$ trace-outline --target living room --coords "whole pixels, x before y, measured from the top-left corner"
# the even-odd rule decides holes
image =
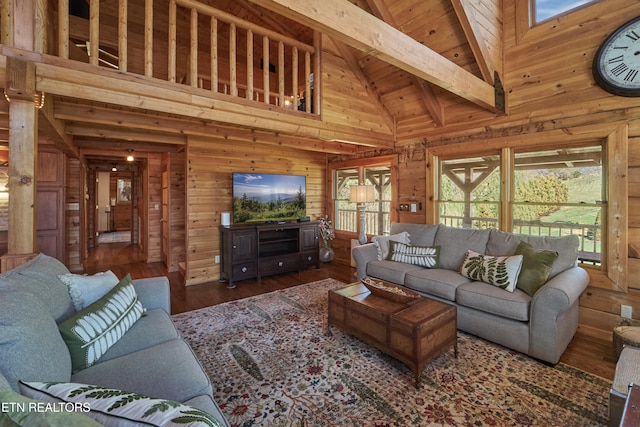
[[[203,1],[203,7],[178,1],[176,62],[171,64],[170,5],[163,2],[146,9],[143,2],[128,0],[129,46],[125,50],[118,35],[118,2],[100,2],[100,18],[83,18],[82,12],[68,14],[69,27],[57,24],[45,31],[36,11],[46,10],[47,21],[57,23],[66,2],[44,8],[43,2],[3,2],[1,67],[8,102],[1,103],[6,159],[10,164],[8,232],[8,255],[29,255],[42,249],[42,237],[48,237],[69,269],[78,273],[94,247],[93,170],[89,163],[121,161],[132,148],[140,162],[136,220],[139,225],[139,245],[148,263],[163,262],[170,273],[181,271],[186,286],[217,282],[221,275],[219,229],[223,212],[232,212],[232,172],[306,175],[307,214],[313,221],[328,214],[336,226],[334,262],[349,266],[352,241],[359,235],[337,219],[340,204],[334,193],[340,172],[355,170],[364,179],[367,169],[389,168],[391,195],[387,209],[389,222],[434,224],[441,221],[443,199],[438,185],[448,164],[465,159],[497,159],[506,187],[512,176],[514,159],[537,151],[559,155],[586,147],[601,146],[603,197],[598,199],[602,240],[599,262],[583,262],[591,280],[580,300],[580,333],[611,342],[613,328],[621,322],[621,306],[631,306],[634,319],[640,309],[637,278],[640,261],[637,181],[640,168],[638,98],[611,93],[596,81],[592,68],[598,49],[615,30],[640,13],[636,3],[620,0],[596,0],[547,20],[532,19],[527,1],[493,1],[480,5],[465,1],[395,2],[332,0],[315,15],[289,0]],[[16,178],[49,176],[38,172],[44,162],[57,163],[56,175],[63,178],[38,187],[64,197],[55,203],[64,212],[55,232],[34,230],[38,213],[17,200],[34,200],[37,191]],[[217,17],[220,29],[218,90],[213,91],[209,7],[225,12]],[[271,40],[268,56],[257,46],[251,57],[255,69],[239,66],[232,74],[230,40],[236,40],[238,64],[248,60],[248,39],[261,48],[264,36]],[[492,200],[499,205],[498,227],[511,232],[513,199]],[[313,89],[314,96],[299,111],[283,107],[294,80],[302,90],[291,94],[296,105]],[[194,45],[184,38],[192,24],[200,29]],[[6,87],[16,74],[28,76],[24,86]],[[144,16],[151,16],[159,28],[144,33]],[[348,25],[333,16],[333,10],[344,10]],[[358,33],[379,35],[383,41],[363,40]],[[25,109],[35,93],[40,110]],[[32,162],[11,156],[26,149]],[[116,53],[119,70],[105,64]],[[239,18],[252,23],[250,37]],[[368,23],[371,34],[359,29],[362,22]],[[280,43],[284,46],[283,65],[279,63]],[[31,87],[27,101],[18,94]],[[25,127],[35,132],[19,133],[16,129]],[[369,236],[386,231],[367,229]],[[265,103],[264,92],[273,94]],[[268,28],[266,36],[257,27]]]

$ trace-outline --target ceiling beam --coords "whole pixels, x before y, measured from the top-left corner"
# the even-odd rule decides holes
[[[460,23],[485,81],[494,86],[494,71],[497,71],[492,59],[490,52],[483,36],[483,31],[477,21],[473,7],[468,0],[450,0]]]
[[[146,132],[153,131],[162,135],[174,134],[184,142],[187,135],[206,137],[214,137],[250,143],[260,143],[287,147],[299,149],[337,154],[356,154],[357,145],[346,143],[324,141],[269,132],[235,127],[158,115],[153,115],[127,110],[118,110],[92,105],[86,105],[74,103],[61,102],[56,105],[55,117],[61,120],[90,124],[82,128],[72,128],[77,132],[81,132],[85,136],[98,136],[85,134],[89,132],[89,125],[93,126],[99,131],[102,127],[107,126],[113,129],[122,128],[129,130],[136,129]],[[147,137],[138,141],[153,141]]]
[[[410,74],[411,81],[415,88],[424,106],[429,113],[434,123],[438,126],[443,126],[445,123],[445,117],[444,108],[433,91],[430,85],[424,80],[414,75]],[[398,29],[398,24],[386,5],[382,0],[366,0],[374,15],[380,19]]]
[[[495,92],[493,86],[405,34],[346,0],[248,0],[254,3],[308,26],[367,53],[459,96],[481,107],[496,113],[501,112],[495,105]]]

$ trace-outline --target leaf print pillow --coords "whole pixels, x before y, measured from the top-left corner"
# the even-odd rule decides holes
[[[473,280],[485,282],[513,293],[516,286],[518,276],[522,267],[523,255],[503,256],[489,256],[478,253],[471,250],[467,250],[461,269],[460,274]]]
[[[138,299],[129,274],[110,291],[100,299],[58,325],[62,336],[69,349],[72,361],[72,372],[75,373],[96,363],[104,353],[122,337],[142,315],[144,310]]]
[[[153,398],[137,393],[94,385],[75,383],[63,383],[25,382],[20,381],[19,385],[21,393],[25,396],[45,402],[70,403],[65,407],[73,407],[75,411],[90,417],[107,427],[160,426],[222,427],[222,423],[210,414],[200,410],[175,401]]]

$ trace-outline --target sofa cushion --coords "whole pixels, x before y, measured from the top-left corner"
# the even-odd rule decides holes
[[[117,358],[100,362],[71,376],[71,382],[98,384],[107,387],[123,389],[153,397],[183,402],[203,394],[212,394],[212,387],[210,381],[190,347],[182,339],[176,339]],[[161,387],[158,386],[158,378],[161,378]]]
[[[463,284],[469,283],[470,279],[466,278],[455,271],[443,269],[421,269],[407,272],[404,283],[405,286],[413,290],[432,295],[450,301],[455,301],[457,287]]]
[[[168,341],[179,338],[179,334],[173,322],[168,314],[162,309],[147,310],[145,315],[140,318],[127,332],[124,336],[105,352],[98,362],[99,363],[112,359]]]
[[[117,285],[119,281],[118,277],[110,270],[104,272],[100,272],[93,275],[83,275],[70,273],[57,276],[66,285],[76,311],[80,311],[99,299]]]
[[[61,262],[54,258],[43,254],[39,254],[31,260],[11,270],[0,275],[0,289],[14,289],[31,293],[42,301],[56,321],[59,322],[71,316],[75,311],[66,285],[59,280],[58,275],[64,274],[68,274],[69,270]]]
[[[516,250],[516,254],[522,255],[523,259],[522,268],[518,277],[517,288],[528,294],[529,296],[533,296],[538,289],[544,285],[548,278],[553,265],[559,255],[557,251],[541,250],[535,250],[528,242],[521,241]]]
[[[372,261],[367,264],[366,275],[397,284],[404,284],[405,276],[408,272],[424,268],[415,265],[392,261],[385,260],[381,261]]]
[[[46,306],[37,298],[30,293],[26,292],[0,290],[0,355],[0,371],[10,385],[13,390],[18,391],[18,380],[68,381],[71,374],[71,361],[68,349],[59,333],[57,325]]]
[[[371,241],[376,245],[377,253],[377,260],[384,260],[388,258],[389,252],[389,247],[390,242],[401,242],[406,244],[410,244],[410,237],[409,233],[405,232],[401,232],[401,233],[389,235],[390,236],[374,236]]]
[[[556,261],[554,262],[549,275],[549,279],[564,271],[577,265],[577,261],[579,244],[579,239],[577,235],[569,235],[560,237],[538,236],[521,236],[523,240],[527,242],[534,248],[540,250],[548,250],[558,252],[559,255]]]
[[[407,232],[411,237],[411,244],[422,246],[433,246],[434,244],[436,234],[440,226],[439,224],[431,225],[433,224],[422,224],[404,223],[392,222],[390,229],[390,234],[397,234],[403,232]]]
[[[579,240],[578,236],[573,235],[557,237],[545,236],[534,236],[508,233],[500,230],[492,229],[485,253],[489,255],[497,255],[514,254],[520,242],[523,241],[529,243],[534,249],[554,251],[559,253],[559,257],[554,263],[549,275],[549,279],[576,265],[578,256]]]
[[[529,321],[529,308],[531,297],[518,289],[513,292],[506,292],[499,288],[484,282],[471,282],[457,287],[456,292],[456,302],[460,305],[514,320],[525,321]]]
[[[406,263],[421,266],[427,268],[438,268],[440,248],[439,246],[419,246],[409,245],[398,242],[390,241],[389,249],[388,260]]]
[[[457,228],[440,225],[436,234],[434,244],[441,247],[440,256],[440,268],[459,271],[468,249],[478,253],[484,253],[486,248],[490,233],[490,229],[469,229]]]
[[[107,427],[121,427],[146,425],[161,426],[182,425],[187,424],[193,427],[214,427],[222,425],[217,419],[203,411],[183,404],[179,402],[152,398],[141,394],[101,386],[75,383],[48,383],[36,382],[26,383],[20,382],[20,388],[22,393],[27,396],[47,402],[71,403],[72,405],[80,405],[89,409],[87,415]]]
[[[492,256],[480,254],[470,250],[468,250],[460,271],[462,275],[476,281],[486,282],[512,293],[515,288],[517,280],[521,269],[523,257],[522,255],[502,256]]]
[[[101,424],[79,412],[68,412],[65,405],[61,408],[56,406],[52,407],[46,407],[47,403],[29,398],[21,395],[12,390],[0,391],[0,402],[2,402],[2,409],[0,412],[0,426],[19,426],[30,427],[34,426],[43,427],[100,427]]]
[[[60,324],[59,328],[71,354],[73,373],[84,369],[96,363],[110,347],[114,345],[133,325],[141,316],[143,312],[142,306],[138,300],[130,277],[128,274],[120,283],[100,299]]]

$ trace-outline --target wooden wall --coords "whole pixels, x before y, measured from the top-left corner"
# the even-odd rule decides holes
[[[81,189],[83,183],[81,165],[79,159],[66,158],[66,186],[65,190],[66,194],[66,213],[65,217],[66,227],[66,258],[65,265],[73,272],[81,272],[83,269],[81,262],[81,249],[84,245],[82,244],[81,221],[81,206],[84,201],[84,198]]]
[[[191,137],[187,144],[187,154],[186,205],[188,206],[186,218],[187,246],[186,255],[185,284],[190,285],[220,279],[220,264],[215,262],[215,257],[220,255],[220,225],[221,212],[232,212],[232,172],[243,172],[306,175],[306,185],[307,214],[314,220],[325,213],[325,179],[326,158],[325,154],[284,148],[274,149],[274,147],[257,143],[251,145],[231,140]]]
[[[147,253],[147,262],[156,262],[161,261],[161,210],[160,208],[162,200],[162,154],[149,152],[147,157],[144,188],[146,191],[146,198],[142,197],[141,203],[147,214],[148,227],[147,229],[148,233],[146,237],[147,241],[146,247]],[[136,212],[136,218],[139,213]]]
[[[166,154],[170,179],[169,185],[170,233],[169,241],[170,245],[169,265],[167,267],[169,271],[178,271],[180,263],[184,263],[186,256],[186,232],[185,228],[187,207],[186,206],[186,154],[183,150],[182,152]]]
[[[628,260],[617,260],[616,268],[623,270],[617,280],[610,270],[589,269],[591,284],[580,300],[580,328],[593,335],[611,339],[611,329],[620,322],[620,304],[633,306],[634,319],[640,319],[640,214],[640,194],[636,187],[640,179],[640,99],[614,96],[601,89],[595,84],[591,71],[592,60],[599,45],[611,32],[632,17],[640,14],[638,3],[621,0],[608,0],[594,3],[577,11],[530,29],[521,25],[526,14],[526,1],[504,2],[505,76],[503,81],[507,94],[508,115],[495,115],[466,104],[450,105],[445,108],[446,124],[435,128],[428,120],[398,123],[398,140],[395,151],[399,158],[399,201],[425,200],[425,211],[413,214],[400,212],[400,220],[406,222],[431,222],[433,218],[433,182],[430,177],[433,155],[470,152],[489,148],[550,146],[558,147],[571,142],[605,141],[609,146],[611,169],[623,163],[625,169],[616,171],[613,178],[624,185],[624,192],[612,187],[609,198],[628,193],[628,200],[610,200],[609,209],[622,209],[614,213],[617,222],[610,223],[608,232],[612,236],[608,258],[615,259],[614,241],[621,237],[628,242]]]

